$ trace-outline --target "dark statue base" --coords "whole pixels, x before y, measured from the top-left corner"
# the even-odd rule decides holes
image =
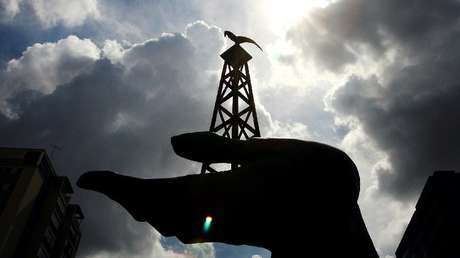
[[[146,221],[165,236],[175,236],[185,243],[218,242],[236,245],[252,245],[270,249],[274,258],[289,257],[378,257],[363,220],[357,202],[359,191],[359,178],[357,169],[349,157],[339,150],[323,144],[289,139],[252,139],[248,141],[232,140],[208,133],[193,133],[174,137],[172,141],[175,152],[184,157],[201,162],[236,162],[243,165],[236,170],[219,173],[212,173],[164,179],[141,179],[120,175],[107,171],[92,171],[81,176],[77,184],[83,188],[101,192],[120,204],[138,221]],[[206,229],[205,222],[208,216],[213,218]]]

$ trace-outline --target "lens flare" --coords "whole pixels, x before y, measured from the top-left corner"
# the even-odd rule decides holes
[[[213,218],[211,216],[207,216],[205,219],[203,226],[203,230],[206,234],[210,229]]]

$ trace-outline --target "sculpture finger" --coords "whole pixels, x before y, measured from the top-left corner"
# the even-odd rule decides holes
[[[280,139],[252,138],[248,140],[242,140],[230,139],[211,132],[195,132],[178,135],[171,138],[171,143],[176,154],[182,157],[195,161],[207,163],[231,163],[235,162],[241,164],[251,163],[255,161],[266,159],[280,159],[297,155],[300,153],[305,153],[305,149],[306,145],[301,141],[290,139]]]
[[[194,161],[210,163],[233,162],[240,161],[248,157],[244,157],[244,142],[239,140],[230,139],[210,132],[196,132],[192,133],[187,133],[172,137],[171,142],[175,153],[180,156]]]

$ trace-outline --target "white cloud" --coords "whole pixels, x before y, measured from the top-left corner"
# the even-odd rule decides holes
[[[169,34],[137,44],[124,46],[116,41],[106,41],[101,50],[90,40],[73,36],[54,42],[35,44],[24,51],[21,57],[10,61],[5,70],[1,72],[4,109],[4,115],[9,108],[17,112],[15,119],[8,119],[0,114],[0,130],[3,136],[1,141],[2,145],[42,146],[45,142],[55,142],[69,148],[69,157],[65,152],[56,159],[56,168],[62,160],[66,167],[60,174],[69,176],[73,180],[85,170],[104,167],[135,176],[162,177],[186,174],[192,164],[174,157],[170,147],[169,137],[185,130],[202,130],[208,127],[209,117],[207,105],[211,106],[216,87],[213,75],[199,73],[200,69],[210,69],[209,61],[198,58],[195,42],[181,34]],[[212,244],[187,245],[178,250],[171,250],[163,246],[159,234],[144,223],[135,222],[119,207],[95,194],[79,192],[75,197],[83,207],[86,217],[82,225],[84,233],[80,249],[81,255],[93,257],[115,257],[212,258],[216,255]],[[187,27],[200,26],[204,37],[213,38],[221,31],[202,22]],[[26,90],[40,92],[40,96],[20,95]],[[111,215],[99,217],[101,209]],[[223,47],[216,44],[216,49]],[[205,89],[202,93],[198,88]]]
[[[184,249],[179,251],[165,248],[161,243],[162,236],[155,230],[151,229],[148,236],[143,235],[143,240],[137,240],[141,243],[138,249],[139,253],[134,253],[124,250],[122,250],[116,253],[110,252],[100,252],[96,254],[87,256],[84,258],[123,258],[127,257],[138,258],[153,258],[151,257],[160,258],[215,258],[215,253],[213,245],[208,243],[188,245],[183,248]],[[131,222],[134,223],[139,223],[137,222]]]
[[[81,0],[77,1],[55,0],[30,0],[29,3],[35,12],[40,21],[43,26],[48,27],[54,26],[61,23],[65,26],[70,27],[82,25],[84,21],[88,18],[99,18],[99,13],[97,5],[97,0]]]
[[[20,10],[20,5],[23,0],[0,0],[0,21],[3,22],[7,21],[15,17]]]
[[[121,44],[115,40],[105,40],[102,49],[102,55],[110,60],[112,63],[116,63],[120,62],[123,56],[125,50]]]
[[[199,258],[214,258],[215,256],[215,251],[214,246],[210,243],[201,243],[199,244],[192,244],[186,245],[184,254],[185,253],[188,257]]]
[[[10,21],[21,12],[27,12],[32,11],[32,13],[27,15],[35,16],[40,24],[45,28],[49,28],[61,24],[67,27],[72,27],[81,25],[88,19],[98,19],[100,16],[97,0],[80,0],[76,1],[56,0],[0,0],[0,13],[5,15],[3,22]]]
[[[364,195],[360,203],[363,208],[367,210],[367,225],[372,234],[373,240],[379,254],[382,257],[386,255],[394,255],[397,247],[415,209],[415,203],[403,203],[387,197],[375,194],[375,189],[370,188],[362,194]]]
[[[81,39],[75,36],[70,36],[53,43],[37,43],[25,50],[20,58],[10,60],[7,64],[6,69],[0,73],[1,82],[0,83],[0,103],[3,108],[0,111],[4,113],[9,113],[5,108],[7,99],[24,90],[34,90],[44,94],[50,94],[60,85],[67,83],[86,70],[89,70],[92,64],[100,58],[100,50],[90,39]]]
[[[218,69],[220,65],[221,60],[216,53],[221,53],[225,42],[223,36],[223,31],[219,28],[215,26],[210,26],[203,21],[198,21],[187,25],[185,35],[191,42],[195,48],[197,52],[198,61],[208,67],[212,69]],[[203,33],[206,31],[213,31],[213,33]]]
[[[386,162],[387,155],[377,148],[374,141],[365,133],[360,124],[355,121],[352,124],[352,128],[344,137],[340,145],[343,150],[350,155],[358,167],[360,172],[361,184],[361,189],[359,201],[363,217],[380,257],[384,257],[393,255],[414,210],[413,202],[405,203],[380,194],[378,187],[378,178],[375,171],[381,168],[386,168],[390,165]]]
[[[30,88],[38,90],[46,94],[53,92],[56,86],[68,82],[99,58],[100,52],[99,48],[89,39],[81,39],[75,36],[69,36],[54,43],[45,43],[43,44],[37,43],[27,49],[19,59],[14,59],[8,62],[6,72],[11,75],[17,84],[22,85],[28,85]],[[25,81],[18,83],[23,78]]]

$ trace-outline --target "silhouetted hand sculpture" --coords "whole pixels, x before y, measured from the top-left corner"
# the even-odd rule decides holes
[[[210,242],[221,242],[231,244],[244,244],[264,247],[272,251],[272,257],[378,257],[361,216],[357,201],[359,193],[359,177],[357,169],[351,159],[342,151],[323,144],[290,139],[272,139],[254,138],[246,141],[232,140],[207,132],[199,132],[176,136],[171,139],[174,150],[180,156],[196,161],[210,163],[238,163],[242,166],[233,171],[218,173],[195,175],[164,179],[142,179],[119,175],[108,171],[90,171],[81,176],[77,183],[79,187],[100,192],[122,205],[136,220],[148,222],[165,236],[176,236],[185,243]],[[203,228],[207,216],[213,217],[208,229]]]

